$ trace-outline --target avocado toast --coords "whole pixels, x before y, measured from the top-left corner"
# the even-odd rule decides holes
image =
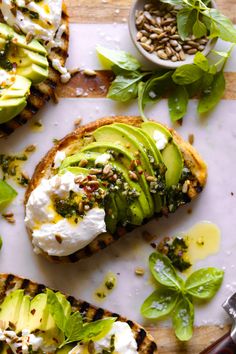
[[[136,227],[145,223],[155,215],[160,216],[175,212],[178,207],[189,202],[201,192],[206,182],[207,174],[206,165],[193,147],[184,141],[174,130],[170,130],[158,123],[150,121],[145,123],[138,117],[108,117],[79,128],[67,136],[51,149],[38,165],[32,178],[25,196],[26,214],[26,225],[32,240],[35,252],[42,254],[52,261],[61,262],[74,262],[91,255],[106,247]]]
[[[105,335],[106,341],[94,341],[95,348],[98,346],[100,350],[105,349],[100,347],[109,339],[108,344],[113,336],[113,345],[123,347],[123,350],[118,350],[119,353],[132,353],[148,354],[157,353],[157,347],[153,339],[141,326],[114,313],[93,306],[88,303],[60,293],[55,293],[44,286],[22,278],[9,274],[0,274],[0,331],[2,332],[0,337],[1,353],[15,353],[8,348],[10,343],[14,350],[14,346],[9,336],[17,336],[16,338],[19,342],[19,349],[21,344],[23,335],[27,330],[28,342],[31,340],[31,345],[40,346],[40,342],[43,338],[44,347],[50,346],[55,349],[51,353],[73,353],[72,349],[76,347],[78,340],[57,350],[59,346],[63,341],[63,333],[58,327],[52,315],[53,306],[51,305],[50,310],[48,304],[59,300],[67,317],[72,314],[79,312],[78,317],[82,316],[84,329],[87,323],[93,322],[100,327],[97,333],[104,331],[103,324],[110,323],[119,327],[119,333],[109,337],[109,333]],[[86,340],[79,342],[76,353],[92,353],[87,349],[88,341],[93,345],[93,340]],[[120,335],[127,336],[126,341],[119,344],[122,339]],[[43,353],[48,352],[40,349],[36,353]],[[27,347],[24,353],[28,352],[29,347],[26,342]],[[125,351],[125,342],[129,345]],[[21,353],[20,348],[16,353]],[[96,354],[98,351],[91,351]],[[8,339],[8,344],[4,341]],[[105,322],[101,322],[102,318]]]
[[[42,61],[38,62],[38,58],[34,58],[39,54],[36,50],[33,54],[29,53],[26,45],[25,52],[19,52],[15,58],[11,58],[14,65],[19,65],[23,56],[23,62],[31,61],[37,70],[39,63],[40,67],[38,73],[43,79],[38,83],[33,80],[30,88],[23,93],[24,102],[11,101],[11,107],[12,109],[9,115],[9,120],[0,120],[0,137],[3,137],[12,133],[17,128],[24,124],[33,117],[44,104],[52,98],[55,99],[55,89],[61,78],[61,74],[65,64],[68,54],[69,32],[68,18],[65,5],[63,2],[60,19],[60,26],[55,34],[55,43],[57,36],[60,36],[60,45],[48,49],[48,43],[39,38],[34,39],[34,35],[30,31],[22,33],[22,32],[17,23],[8,27],[15,32],[18,37],[21,36],[26,38],[27,45],[34,42],[37,42],[47,49],[46,53],[47,65]],[[4,14],[7,8],[3,5],[9,0],[4,0],[0,5],[2,12],[1,22],[6,26],[7,26],[4,20]],[[37,21],[36,12],[32,11],[28,13],[30,20]],[[31,73],[31,71],[21,71],[20,75],[28,77]],[[0,37],[2,37],[3,30],[0,26]],[[43,68],[47,68],[47,75],[46,75]],[[35,2],[38,7],[41,3]],[[27,10],[22,10],[27,15]],[[26,2],[24,6],[29,6]],[[42,13],[40,15],[42,21]],[[0,70],[1,68],[1,61],[0,63]],[[15,109],[16,105],[18,110]],[[14,10],[10,10],[15,13]]]

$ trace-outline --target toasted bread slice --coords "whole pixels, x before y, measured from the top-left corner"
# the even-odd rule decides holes
[[[61,65],[64,66],[68,56],[69,38],[69,24],[66,6],[63,2],[61,24],[65,25],[66,29],[63,34],[61,39],[62,43],[61,47],[53,48],[48,58],[49,60],[49,74],[48,78],[44,81],[37,85],[32,85],[27,101],[27,105],[22,112],[10,121],[0,125],[0,138],[9,135],[15,131],[19,127],[27,123],[48,101],[55,98],[55,90],[60,81],[60,73],[52,67],[52,60],[56,58],[60,60]]]
[[[153,339],[151,335],[146,332],[145,329],[138,324],[121,316],[118,314],[110,312],[101,308],[98,308],[82,300],[78,300],[71,296],[66,296],[68,301],[71,303],[73,312],[78,311],[83,315],[87,322],[97,321],[98,320],[107,317],[116,317],[118,321],[126,322],[130,327],[134,335],[137,344],[139,354],[157,354],[157,346]],[[31,281],[11,274],[0,274],[0,303],[2,303],[5,297],[11,292],[18,289],[24,289],[26,295],[30,295],[32,297],[40,293],[45,292],[46,286]]]
[[[59,151],[65,151],[66,155],[70,155],[81,150],[83,143],[83,137],[91,137],[91,133],[101,126],[108,125],[119,122],[120,123],[125,123],[137,127],[141,126],[142,120],[138,117],[123,116],[119,117],[110,117],[101,119],[84,126],[80,127],[72,133],[68,135],[63,139],[54,147],[50,150],[37,166],[25,195],[25,206],[31,193],[39,184],[42,178],[50,178],[55,173],[52,167],[53,167],[54,158],[58,150]],[[178,134],[175,130],[170,129],[175,141],[178,145],[182,153],[184,164],[191,172],[192,176],[186,199],[182,204],[189,202],[201,192],[206,182],[207,176],[207,170],[206,165],[197,152],[190,144],[185,142]],[[93,254],[105,248],[112,243],[126,234],[129,230],[124,227],[118,227],[114,234],[104,233],[95,238],[89,245],[71,255],[62,257],[50,256],[42,252],[43,255],[49,259],[56,262],[76,262]],[[32,231],[28,230],[29,234],[32,235]]]

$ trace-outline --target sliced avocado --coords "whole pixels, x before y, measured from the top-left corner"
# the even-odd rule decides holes
[[[2,304],[0,306],[0,323],[5,323],[7,329],[9,322],[16,326],[19,318],[19,315],[22,302],[24,295],[24,290],[20,289],[18,290],[12,291],[4,300]]]
[[[115,144],[121,147],[122,151],[126,151],[130,154],[132,161],[136,161],[140,160],[141,164],[136,166],[137,173],[139,180],[141,186],[145,193],[150,209],[150,213],[149,217],[153,216],[154,210],[154,205],[146,178],[145,174],[154,175],[151,165],[146,154],[145,153],[143,148],[139,142],[134,136],[130,136],[130,134],[124,129],[119,128],[114,125],[104,126],[97,129],[93,134],[97,142],[101,142],[109,144]],[[130,162],[129,166],[126,166],[128,170],[130,170],[131,162]]]
[[[41,82],[47,78],[48,76],[48,68],[45,68],[40,66],[36,64],[32,64],[31,66],[23,67],[17,67],[17,74],[29,79],[30,80],[31,80],[33,84],[36,84]]]
[[[16,73],[29,79],[35,84],[36,84],[46,79],[48,75],[48,70],[49,64],[47,59],[44,55],[37,53],[31,51],[24,48],[18,48],[20,47],[11,46],[8,55],[8,60],[11,62],[16,64]]]
[[[13,98],[24,98],[29,94],[31,83],[28,79],[21,76],[16,75],[14,83],[9,87],[6,88],[1,91],[0,105],[1,107],[1,101],[3,100],[7,100]]]
[[[16,333],[18,333],[24,329],[26,329],[28,325],[29,320],[30,308],[30,297],[29,295],[25,295],[23,298],[20,309],[19,314],[18,320],[16,326]]]
[[[4,123],[10,120],[19,114],[25,107],[27,103],[25,98],[18,98],[16,99],[11,99],[3,101],[0,100],[0,124]]]
[[[114,194],[110,194],[107,199],[107,202],[105,206],[105,210],[106,214],[105,221],[107,229],[110,233],[114,233],[116,231],[118,220],[118,210],[115,199],[115,195]]]
[[[79,153],[66,157],[63,161],[59,169],[60,170],[62,170],[70,166],[70,167],[74,166],[78,166],[78,163],[83,159],[95,162],[96,158],[100,156],[102,154],[93,151],[91,152],[87,151],[89,152],[83,153],[79,152]]]
[[[136,225],[141,225],[144,217],[138,198],[134,200],[127,205],[127,197],[122,195],[120,190],[115,193],[111,193],[106,199],[106,224],[110,232],[114,232],[116,226],[119,221],[124,222],[128,215],[128,220],[131,224]],[[74,155],[73,163],[80,163],[78,162],[86,158],[89,163],[88,168],[86,169],[79,167],[66,167],[59,171],[60,174],[65,173],[65,171],[70,171],[76,175],[81,174],[89,175],[89,169],[95,167],[94,164],[97,157],[102,154],[88,154],[78,153],[80,154]],[[115,168],[118,173],[122,174],[125,182],[129,184],[130,189],[138,189],[138,193],[143,191],[139,186],[129,179],[127,172],[122,165],[114,161],[108,162]],[[113,213],[107,213],[108,209],[113,209],[114,204],[114,209]],[[77,159],[75,161],[75,155]],[[69,163],[66,161],[66,165]],[[111,198],[108,197],[112,196]]]
[[[132,126],[125,124],[121,123],[117,123],[112,126],[114,126],[123,129],[123,131],[126,131],[129,136],[134,138],[138,141],[140,148],[140,150],[145,158],[145,162],[146,162],[147,158],[151,168],[148,170],[152,173],[150,173],[150,176],[156,177],[156,175],[160,172],[157,168],[159,164],[159,156],[155,149],[154,149],[152,144],[142,130]],[[151,194],[154,200],[155,210],[156,213],[160,212],[162,205],[161,196],[157,193],[153,193]],[[144,149],[143,151],[142,147],[143,145]]]
[[[133,199],[132,203],[130,203],[128,210],[131,209],[131,214],[129,214],[133,223],[140,225],[141,221],[150,213],[150,210],[144,193],[138,182],[136,182],[130,179],[127,168],[119,161],[115,160],[109,160],[109,164],[113,166],[119,174],[123,176],[124,180],[129,186],[131,190],[135,190],[138,194],[137,198]],[[102,152],[98,153],[89,151],[85,153],[79,153],[75,155],[69,157],[63,161],[61,168],[63,168],[69,164],[73,164],[78,163],[82,160],[86,160],[92,163],[93,168],[96,158],[100,156]],[[118,201],[116,196],[116,203],[120,205],[118,208],[119,212],[119,221],[123,220],[124,222],[125,218],[126,210],[125,205],[128,203],[123,199],[128,199],[120,196]],[[128,156],[130,162],[132,157],[132,155]],[[135,218],[132,218],[131,215],[136,215]]]
[[[172,134],[163,126],[158,123],[154,122],[144,122],[142,125],[142,129],[148,133],[153,140],[153,135],[155,130],[161,133],[167,138],[168,142],[167,146],[161,151],[164,163],[167,169],[166,176],[166,186],[169,187],[178,184],[181,176],[184,164],[183,163],[183,158],[178,146],[173,140]]]
[[[27,79],[23,77],[16,75],[14,83],[10,86],[6,88],[1,91],[0,104],[0,124],[4,123],[8,121],[18,115],[25,107],[27,103],[26,99],[29,93],[31,82]]]
[[[49,312],[49,308],[47,304],[47,295],[44,293],[40,293],[33,298],[30,305],[30,311],[29,316],[28,329],[32,332],[36,330],[40,331],[40,335],[44,340],[46,346],[57,345],[61,342],[62,338],[62,333],[57,327],[53,318]]]
[[[20,47],[22,47],[41,54],[46,55],[48,54],[47,51],[43,45],[41,45],[39,41],[34,39],[28,43],[27,43],[25,35],[20,35],[14,31],[11,27],[6,24],[2,23],[0,23],[0,36],[4,39],[11,39],[12,43]]]

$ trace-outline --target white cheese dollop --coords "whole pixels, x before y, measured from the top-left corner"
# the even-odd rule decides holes
[[[6,330],[4,331],[0,330],[0,341],[6,342],[9,346],[14,354],[20,353],[25,354],[29,354],[32,350],[35,352],[42,348],[43,344],[43,338],[39,337],[36,337],[33,333],[32,335],[28,329],[24,329],[23,331],[22,329],[22,336],[17,336],[17,335],[14,331],[10,331]]]
[[[157,148],[160,150],[163,150],[166,146],[168,144],[168,140],[165,135],[161,132],[157,130],[155,130],[153,134],[153,139],[155,140]]]
[[[63,162],[66,157],[66,153],[63,151],[57,151],[57,152],[54,158],[54,167],[52,168],[56,169],[60,167],[62,162]]]
[[[99,340],[94,343],[95,347],[95,352],[100,353],[104,350],[109,350],[111,342],[111,337],[115,334],[115,339],[114,343],[115,349],[115,353],[120,354],[138,354],[137,343],[135,339],[132,331],[128,324],[124,322],[118,321],[113,324],[112,328],[108,334],[103,338]],[[84,353],[86,349],[86,345],[79,344],[67,354],[80,354]]]
[[[52,61],[52,65],[54,69],[58,71],[61,75],[61,81],[62,83],[66,83],[71,79],[71,75],[68,71],[66,67],[62,66],[59,59],[53,59]]]
[[[111,158],[111,155],[106,153],[100,155],[96,158],[95,163],[95,165],[106,165]]]
[[[75,177],[71,172],[66,172],[63,176],[56,175],[49,179],[43,179],[39,185],[31,194],[26,206],[26,215],[25,220],[26,226],[32,230],[32,241],[37,253],[41,250],[52,256],[67,256],[86,246],[95,238],[100,234],[106,231],[105,217],[105,213],[104,209],[94,208],[88,211],[81,221],[76,224],[58,215],[52,206],[52,196],[58,196],[61,198],[65,198],[69,196],[70,191],[80,194],[82,191],[79,186],[75,182]]]
[[[16,5],[18,6],[15,17],[11,10],[12,6],[12,0],[2,0],[0,3],[0,9],[3,15],[5,21],[12,27],[15,25],[19,26],[23,33],[27,34],[29,32],[33,34],[36,39],[42,40],[46,42],[52,42],[61,22],[62,0],[43,0],[39,2],[21,0],[17,0]],[[38,13],[40,20],[31,18],[28,14],[21,11],[20,7],[26,8],[30,11]]]

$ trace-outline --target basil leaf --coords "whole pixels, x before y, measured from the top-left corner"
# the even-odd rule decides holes
[[[118,75],[110,87],[109,90],[107,97],[114,100],[122,102],[126,102],[132,99],[137,98],[138,94],[138,83],[148,74],[136,72],[131,72],[124,76]]]
[[[188,104],[189,98],[188,93],[185,87],[186,86],[178,86],[180,85],[176,86],[174,90],[169,97],[168,102],[170,116],[172,121],[174,122],[178,120],[183,118],[187,111]]]
[[[198,66],[201,69],[206,72],[208,72],[210,66],[209,65],[208,59],[205,57],[203,53],[199,52],[198,51],[194,58],[194,64]]]
[[[153,103],[161,99],[164,94],[170,86],[171,82],[171,75],[172,73],[173,72],[169,71],[165,73],[161,72],[156,75],[155,75],[148,80],[145,84],[139,84],[138,96],[140,113],[143,118],[146,119],[144,112],[144,110],[145,106],[149,103]]]
[[[159,283],[168,287],[169,288],[177,290],[181,290],[183,287],[183,281],[177,274],[169,259],[169,258],[158,252],[155,252],[150,255],[149,260],[149,265],[151,272],[154,277]]]
[[[116,320],[116,318],[112,317],[111,318],[107,318],[85,324],[81,330],[80,331],[75,341],[79,341],[88,342],[91,340],[95,341],[100,339],[106,336],[111,329],[113,324]]]
[[[120,51],[108,49],[101,46],[97,46],[96,51],[97,49],[97,54],[100,61],[104,67],[105,68],[110,70],[115,65],[121,69],[129,71],[134,71],[138,70],[141,66],[141,65],[136,58],[135,58],[130,54],[123,51]]]
[[[163,3],[169,4],[175,6],[179,5],[179,6],[183,5],[183,1],[181,0],[161,0],[162,4]]]
[[[177,22],[178,32],[181,38],[184,40],[192,33],[193,27],[197,17],[197,11],[187,7],[178,11],[177,16]]]
[[[216,106],[223,96],[224,95],[226,83],[225,82],[224,73],[221,71],[215,75],[211,85],[207,86],[203,92],[202,96],[199,101],[198,107],[198,111],[200,114],[205,113],[212,109]]]
[[[65,331],[66,321],[66,319],[63,308],[56,295],[52,290],[48,289],[46,290],[47,298],[47,304],[49,308],[49,311],[55,322],[58,328],[63,332]]]
[[[79,311],[75,312],[68,318],[66,322],[65,329],[66,343],[75,342],[73,341],[78,341],[78,339],[82,330],[83,326],[83,320],[81,315]]]
[[[182,297],[178,302],[174,311],[173,318],[172,317],[173,322],[173,326],[175,330],[176,337],[180,340],[182,341],[186,341],[190,340],[193,334],[194,314],[194,307],[192,303],[186,297]]]
[[[230,19],[225,16],[215,9],[208,9],[203,12],[203,15],[207,16],[210,20],[212,24],[211,33],[211,37],[215,37],[219,36],[222,39],[229,42],[236,43],[236,30],[233,25],[233,24]]]
[[[197,19],[193,27],[193,34],[196,38],[200,38],[206,35],[207,33],[207,28],[205,24],[198,19]]]
[[[186,281],[185,286],[187,293],[198,299],[211,299],[216,293],[219,289],[222,283],[224,275],[224,273],[222,270],[215,268],[204,268],[206,269],[201,269],[191,274]]]
[[[187,86],[187,90],[190,98],[197,96],[199,97],[204,89],[212,84],[214,77],[212,74],[205,72],[201,78],[202,79],[200,79],[192,84]]]
[[[179,85],[187,85],[192,83],[198,80],[202,77],[203,73],[203,72],[199,67],[194,64],[186,64],[177,68],[172,77],[174,82]]]
[[[4,209],[7,205],[13,201],[13,200],[17,195],[17,193],[6,181],[0,180],[0,210]]]
[[[152,319],[158,319],[171,313],[173,310],[176,304],[177,300],[179,296],[178,292],[168,289],[164,288],[160,288],[152,293],[144,302],[142,305],[141,309],[141,313],[145,318]]]

